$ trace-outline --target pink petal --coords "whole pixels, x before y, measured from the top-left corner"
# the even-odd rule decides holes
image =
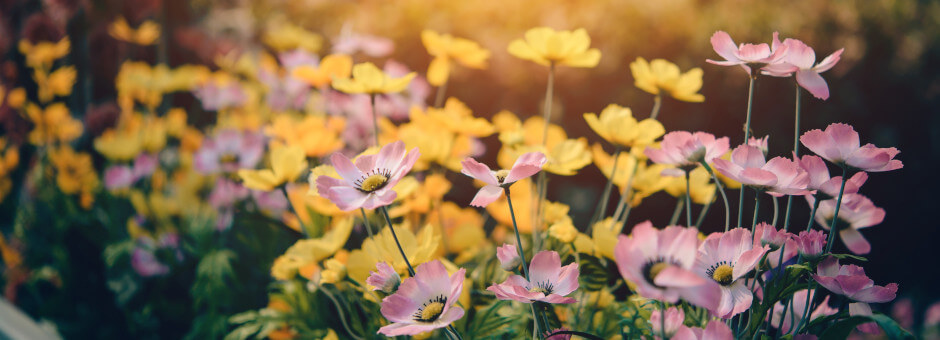
[[[760,148],[745,144],[741,144],[732,151],[731,158],[732,162],[743,168],[760,168],[766,164],[764,153]]]
[[[742,44],[738,49],[737,53],[735,53],[738,59],[748,62],[768,62],[764,60],[772,55],[770,48],[767,44]]]
[[[820,74],[813,70],[798,70],[795,77],[798,83],[815,97],[823,100],[827,100],[829,96],[829,88],[824,78],[822,78]]]
[[[817,129],[806,131],[800,138],[801,143],[811,151],[821,157],[830,161],[837,162],[842,161],[842,156],[830,137],[830,136],[821,130]]]
[[[863,290],[851,296],[851,298],[857,301],[873,303],[882,303],[891,301],[895,299],[898,288],[897,283],[892,283],[883,287],[879,286],[873,286]]]
[[[738,259],[733,269],[733,278],[738,279],[747,273],[754,269],[763,255],[770,249],[767,245],[762,248],[755,248],[742,253]]]
[[[417,302],[410,299],[403,294],[394,294],[388,296],[382,301],[381,308],[382,315],[390,321],[395,322],[412,322],[414,313],[415,313],[422,302]],[[402,288],[409,280],[407,280],[402,283]]]
[[[472,158],[469,157],[461,162],[462,166],[462,173],[473,178],[480,180],[489,185],[498,187],[500,184],[495,176],[488,166],[478,162]]]
[[[331,157],[331,163],[339,175],[348,182],[352,183],[357,180],[364,177],[364,174],[344,155],[340,153],[334,153]]]
[[[872,311],[870,307],[867,303],[849,303],[849,312],[850,316],[872,316]],[[863,332],[870,333],[876,333],[880,330],[876,323],[872,322],[859,325],[857,329]]]
[[[733,340],[733,335],[731,329],[723,322],[719,320],[715,320],[708,323],[702,336],[702,340]]]
[[[513,183],[517,181],[533,175],[539,172],[546,161],[545,155],[540,152],[533,152],[524,154],[517,159],[503,183]]]
[[[379,169],[385,169],[391,171],[398,168],[405,154],[405,144],[400,140],[384,146],[380,150],[376,157],[375,163],[375,167]]]
[[[564,297],[560,295],[554,294],[549,294],[549,295],[539,299],[538,300],[543,302],[555,304],[568,304],[577,302],[576,298],[568,297]]]
[[[815,53],[813,49],[801,41],[794,39],[787,39],[784,43],[787,47],[786,61],[802,70],[807,70],[812,68],[816,60]]]
[[[390,181],[391,185],[387,185],[387,187],[391,187],[395,185],[391,183],[396,183],[410,171],[420,156],[420,153],[417,147],[415,147],[408,152],[397,166],[397,172],[394,172]]]
[[[836,64],[840,59],[841,55],[844,51],[844,48],[842,48],[828,56],[813,68],[816,72],[821,73],[827,71],[836,65]]]
[[[765,187],[770,187],[777,184],[777,176],[772,172],[756,168],[744,168],[740,174],[740,182],[744,184]]]
[[[532,258],[529,268],[529,282],[533,284],[546,282],[547,283],[553,283],[560,273],[561,267],[560,255],[554,251],[541,251]]]
[[[370,196],[354,188],[346,186],[337,186],[330,189],[324,195],[321,191],[321,196],[325,197],[335,204],[343,211],[349,211],[361,208],[369,197]]]
[[[736,55],[738,49],[729,34],[723,31],[716,31],[710,39],[712,45],[715,52],[726,60],[735,62],[740,61]]]
[[[380,333],[390,337],[394,336],[409,335],[414,335],[442,327],[435,324],[399,323],[394,323],[392,324],[381,327],[378,331]]]
[[[705,279],[690,271],[676,266],[668,266],[659,273],[654,279],[655,284],[662,287],[680,287],[685,288],[708,284],[709,282],[714,283]]]
[[[579,275],[579,263],[572,263],[562,267],[557,279],[554,283],[554,293],[563,296],[567,295],[579,288],[579,283],[578,279]]]
[[[830,136],[834,147],[838,149],[843,160],[853,152],[860,148],[859,136],[858,134],[851,125],[840,123],[833,123],[826,127],[825,133]]]
[[[490,185],[486,185],[480,189],[474,197],[470,204],[471,206],[480,207],[486,207],[486,206],[500,198],[504,190],[504,189],[498,186]]]
[[[868,254],[871,250],[871,246],[870,244],[859,231],[853,228],[847,228],[839,231],[839,234],[842,240],[850,251],[855,254],[860,255]]]
[[[375,209],[379,207],[386,206],[390,205],[396,199],[397,195],[396,191],[390,190],[384,190],[369,194],[366,195],[366,200],[361,207],[367,209]],[[343,209],[342,207],[340,208],[347,211],[349,210]],[[357,191],[357,189],[353,189]]]

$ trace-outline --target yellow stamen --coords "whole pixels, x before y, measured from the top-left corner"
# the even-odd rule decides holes
[[[510,171],[508,170],[498,170],[495,175],[497,179],[500,184],[505,180],[508,175]]]
[[[733,277],[733,268],[726,264],[722,264],[716,268],[713,272],[712,277],[715,281],[723,285],[731,284]]]
[[[422,310],[420,314],[420,320],[425,321],[433,321],[437,319],[442,313],[445,304],[441,302],[432,302],[425,306]]]
[[[378,174],[373,174],[361,182],[360,188],[362,191],[369,192],[375,191],[383,186],[387,183],[388,179],[386,176]]]
[[[652,265],[649,270],[649,275],[650,279],[655,279],[656,276],[663,270],[669,266],[670,265],[664,262],[659,262],[657,263]]]

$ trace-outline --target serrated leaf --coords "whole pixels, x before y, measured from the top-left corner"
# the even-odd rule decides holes
[[[580,287],[590,291],[597,291],[606,287],[607,285],[607,273],[606,269],[600,260],[596,257],[586,254],[580,254],[579,272],[580,270],[579,279]]]

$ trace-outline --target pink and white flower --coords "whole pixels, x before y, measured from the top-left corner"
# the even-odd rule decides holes
[[[511,244],[504,244],[497,248],[497,257],[500,263],[501,268],[507,271],[513,271],[518,268],[522,261],[517,250],[516,246]]]
[[[829,98],[829,89],[827,84],[820,74],[834,67],[839,60],[845,48],[840,49],[825,58],[817,64],[814,50],[800,40],[787,38],[781,43],[775,32],[772,48],[777,49],[786,46],[786,54],[781,63],[769,65],[763,69],[763,74],[779,77],[788,77],[793,74],[798,84],[811,93],[814,97],[824,100]]]
[[[659,340],[664,333],[666,338],[672,338],[682,326],[685,319],[685,315],[682,309],[674,307],[666,308],[665,315],[665,320],[663,320],[663,310],[656,310],[652,312],[648,321],[651,327],[651,334]],[[663,326],[665,326],[665,333],[663,330]]]
[[[492,285],[486,289],[494,293],[499,300],[513,300],[525,303],[537,301],[548,303],[573,303],[577,300],[567,295],[578,289],[579,285],[578,279],[579,275],[578,264],[572,263],[562,267],[559,254],[554,251],[541,251],[534,256],[529,267],[529,280],[519,275],[511,275],[502,283]]]
[[[783,246],[785,242],[793,238],[794,235],[782,229],[777,229],[772,225],[765,222],[760,222],[754,228],[754,246],[764,245],[769,246],[771,250],[775,250]]]
[[[823,253],[824,248],[827,242],[827,234],[820,230],[801,231],[796,238],[799,254],[805,258],[812,260],[818,259]]]
[[[733,340],[734,338],[731,330],[723,321],[717,320],[709,321],[705,329],[697,328],[693,328],[685,326],[680,327],[675,336],[670,339],[676,340]]]
[[[677,226],[669,226],[662,230],[656,230],[648,220],[635,226],[631,237],[621,235],[613,253],[619,270],[624,279],[636,284],[636,291],[640,296],[675,304],[680,298],[692,304],[710,309],[716,308],[721,301],[721,288],[716,282],[699,275],[693,271],[699,244],[697,229]]]
[[[715,168],[724,175],[747,186],[766,192],[771,195],[779,197],[785,195],[803,195],[809,193],[806,189],[809,179],[807,174],[799,166],[796,161],[781,157],[777,157],[765,162],[764,154],[758,147],[742,144],[737,147],[732,151],[731,160],[714,159]]]
[[[792,304],[787,309],[786,315],[783,314],[784,306],[780,301],[774,305],[772,313],[768,316],[773,326],[781,325],[779,331],[783,334],[790,333],[792,326],[800,324],[803,317],[803,313],[806,308],[808,290],[805,289],[794,292],[791,299]],[[827,295],[809,315],[809,322],[821,317],[833,315],[839,310],[828,305],[829,299]],[[809,301],[814,301],[815,290],[811,292]],[[779,324],[783,316],[783,324]]]
[[[464,309],[454,304],[462,291],[466,270],[461,268],[452,275],[448,274],[443,264],[438,259],[419,265],[415,270],[415,276],[404,280],[395,293],[384,298],[381,304],[381,314],[392,323],[380,328],[378,332],[387,336],[412,335],[445,327],[464,316]]]
[[[787,51],[787,45],[776,46],[772,47],[765,43],[757,44],[744,44],[736,45],[728,33],[721,31],[717,31],[712,36],[710,40],[714,50],[717,54],[726,59],[723,61],[705,60],[710,63],[723,66],[728,66],[741,65],[750,75],[752,73],[751,67],[762,68],[770,64],[780,63],[783,59]]]
[[[698,275],[710,278],[721,286],[721,296],[720,303],[710,311],[722,318],[729,318],[748,309],[752,303],[753,295],[742,279],[748,273],[757,267],[762,256],[769,250],[768,246],[754,246],[750,230],[741,228],[736,228],[727,232],[710,234],[699,247],[694,269]]]
[[[839,235],[843,242],[850,251],[860,255],[870,253],[871,245],[860,232],[859,229],[867,228],[881,223],[885,217],[884,209],[875,206],[871,200],[860,194],[843,195],[841,207],[839,211],[839,221],[837,225]],[[834,218],[837,199],[821,200],[814,219],[825,229],[829,229]],[[813,196],[805,196],[811,207],[815,202]]]
[[[668,169],[663,171],[663,175],[672,176],[684,176],[684,171],[690,171],[701,162],[711,163],[715,159],[723,155],[729,148],[729,141],[728,137],[716,138],[712,134],[701,132],[674,131],[665,134],[658,150],[647,146],[644,152],[652,161],[659,164],[673,165],[681,169]]]
[[[463,168],[461,172],[466,175],[484,182],[485,186],[480,189],[474,197],[470,205],[478,207],[484,207],[498,199],[502,194],[505,188],[508,188],[512,183],[531,176],[539,172],[546,161],[545,155],[540,152],[531,152],[522,155],[516,160],[511,169],[507,170],[492,171],[489,167],[469,157],[461,162]]]
[[[816,191],[815,195],[821,193],[831,197],[837,197],[841,186],[842,176],[830,177],[829,170],[822,158],[814,155],[804,155],[799,161],[800,166],[808,175],[810,180],[807,189]],[[843,192],[845,194],[852,194],[857,193],[860,188],[868,179],[868,174],[864,172],[858,172],[847,180]]]
[[[410,171],[420,154],[416,147],[406,154],[404,142],[397,141],[381,148],[378,154],[359,156],[354,165],[346,156],[336,153],[331,156],[332,164],[342,179],[335,178],[328,176],[319,176],[316,181],[319,195],[327,198],[344,211],[348,211],[361,208],[370,209],[388,205],[397,197],[397,193],[391,189]]]
[[[800,138],[801,143],[817,155],[833,163],[840,165],[845,165],[868,172],[879,172],[895,170],[903,167],[902,161],[893,158],[901,151],[895,148],[878,148],[871,143],[861,146],[859,136],[852,126],[841,123],[834,123],[827,126],[825,131],[815,129],[805,132]]]
[[[840,265],[836,257],[830,256],[822,261],[817,267],[817,274],[812,275],[816,282],[833,293],[847,297],[855,302],[849,304],[849,315],[871,316],[872,312],[869,303],[882,303],[894,300],[899,286],[894,282],[884,286],[876,286],[873,281],[865,274],[864,269],[856,265]],[[866,323],[858,326],[859,330],[868,333],[874,333],[878,331],[878,326],[874,323]]]
[[[389,294],[393,293],[398,289],[401,279],[399,275],[392,266],[385,262],[378,262],[376,265],[377,272],[370,272],[370,276],[366,279],[366,283],[374,287],[373,290],[379,290]]]
[[[263,135],[255,132],[244,132],[232,129],[225,129],[217,132],[213,138],[205,140],[198,151],[194,155],[194,168],[201,173],[205,174],[228,173],[233,173],[242,168],[253,168],[260,161],[264,151],[265,143]]]
[[[129,188],[142,178],[152,175],[158,166],[158,161],[156,156],[146,153],[142,153],[135,158],[133,166],[125,165],[114,165],[110,166],[105,170],[104,179],[105,188],[109,190],[119,190]]]

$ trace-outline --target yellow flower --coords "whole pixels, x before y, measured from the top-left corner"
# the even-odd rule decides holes
[[[28,118],[34,124],[34,128],[29,134],[29,139],[32,144],[37,145],[49,144],[55,142],[68,143],[81,136],[83,129],[81,121],[73,118],[65,105],[61,103],[56,103],[48,106],[44,111],[34,104],[27,105],[26,112]]]
[[[444,237],[448,253],[458,254],[455,261],[460,263],[471,258],[483,249],[483,244],[486,243],[486,234],[483,228],[483,220],[477,210],[472,208],[462,208],[452,202],[443,202],[439,209],[431,212],[427,215],[428,221],[434,223],[436,227],[441,227],[437,223],[443,223]]]
[[[594,224],[592,231],[592,238],[594,245],[594,251],[607,258],[613,260],[614,258],[614,250],[618,242],[618,238],[624,225],[619,221],[614,221],[612,218],[608,217]]]
[[[670,179],[661,175],[661,172],[668,167],[661,164],[652,164],[648,165],[644,162],[640,162],[633,183],[633,195],[630,204],[635,207],[639,205],[642,199],[648,197],[657,192],[664,190]]]
[[[108,130],[99,137],[94,140],[94,149],[110,160],[119,161],[128,161],[133,159],[140,153],[142,148],[139,136],[136,132],[119,131],[113,130]]]
[[[54,61],[67,55],[70,49],[70,42],[68,37],[66,37],[55,43],[45,41],[39,42],[34,45],[25,39],[19,41],[18,48],[21,53],[26,57],[26,64],[33,68],[47,68],[51,67]]]
[[[428,108],[426,112],[417,107],[412,107],[410,114],[411,121],[417,124],[432,128],[438,126],[442,127],[454,133],[459,134],[467,135],[479,138],[486,137],[494,133],[496,129],[486,119],[474,117],[472,111],[462,101],[452,97],[446,101],[445,107],[439,109],[435,108]]]
[[[692,102],[704,102],[704,96],[698,93],[702,86],[703,82],[703,73],[701,68],[693,68],[685,73],[681,73],[677,65],[663,59],[655,59],[648,63],[644,58],[638,57],[636,61],[630,64],[630,68],[635,81],[635,86],[649,93],[656,95],[660,95],[663,91],[668,93],[674,98],[681,101]]]
[[[452,185],[443,174],[431,174],[425,177],[424,182],[419,184],[414,179],[415,187],[411,190],[399,190],[398,186],[409,183],[408,179],[413,179],[413,177],[405,177],[396,186],[395,191],[398,192],[398,199],[401,204],[390,209],[390,214],[394,217],[409,215],[427,214],[431,211],[432,207],[438,204],[442,201],[443,197],[450,189]]]
[[[1,204],[5,196],[9,193],[12,188],[12,181],[9,175],[19,163],[19,154],[18,147],[14,146],[7,148],[7,140],[0,136],[0,150],[5,150],[1,156],[0,154],[0,202]]]
[[[187,114],[185,110],[181,108],[173,108],[167,111],[165,118],[166,124],[166,134],[176,138],[181,139],[186,132],[187,126]]]
[[[532,61],[545,66],[557,64],[575,67],[593,68],[598,64],[602,54],[597,48],[590,48],[590,38],[585,29],[581,28],[571,31],[559,31],[546,27],[536,27],[528,30],[525,34],[525,39],[517,39],[511,42],[508,48],[509,53],[518,58]]]
[[[38,68],[34,70],[34,78],[37,84],[38,90],[38,95],[40,102],[47,103],[56,96],[67,96],[71,93],[76,77],[76,69],[72,66],[67,66],[58,69],[48,75],[44,69]]]
[[[604,139],[613,144],[623,147],[645,146],[652,143],[656,139],[662,136],[665,132],[664,128],[658,121],[648,118],[638,122],[633,116],[630,109],[614,104],[609,104],[601,113],[599,117],[593,113],[585,113],[583,116],[591,128]]]
[[[689,183],[692,202],[703,205],[713,201],[715,197],[716,189],[715,185],[711,183],[711,177],[703,167],[697,167],[690,172],[690,179]],[[665,188],[666,192],[675,197],[684,199],[686,191],[686,181],[684,177],[669,177],[668,182]]]
[[[325,56],[320,62],[318,67],[306,65],[300,66],[292,70],[292,76],[305,81],[311,85],[318,88],[328,85],[335,79],[344,79],[349,77],[353,63],[351,56],[340,54]]]
[[[164,94],[179,91],[189,90],[209,77],[210,71],[204,66],[185,65],[172,69],[163,64],[152,66],[143,62],[124,62],[121,67],[115,80],[115,86],[118,92],[119,104],[128,111],[133,109],[133,102],[128,102],[134,100],[152,109],[158,106],[162,101]]]
[[[304,117],[302,121],[298,121],[288,114],[277,115],[271,125],[265,128],[265,133],[288,146],[294,146],[303,149],[306,156],[313,157],[321,157],[331,154],[345,146],[341,135],[345,128],[345,119],[341,117],[318,115],[309,115]]]
[[[476,42],[466,39],[454,37],[449,34],[440,34],[432,30],[425,29],[421,34],[422,41],[429,54],[434,57],[428,69],[427,75],[428,81],[431,85],[440,86],[444,84],[449,77],[452,60],[466,67],[478,69],[484,69],[487,65],[487,60],[490,56],[490,51],[483,48]]]
[[[549,227],[549,235],[555,238],[564,243],[569,243],[573,242],[579,233],[577,229],[574,226],[571,220],[563,221],[553,224]]]
[[[588,148],[588,144],[585,138],[577,139],[566,139],[556,143],[549,144],[547,148],[539,145],[532,146],[528,145],[512,147],[505,147],[501,149],[498,155],[498,162],[502,168],[510,168],[515,159],[524,154],[530,152],[541,152],[545,155],[547,160],[542,169],[551,173],[559,175],[568,176],[575,175],[578,170],[591,163],[591,153]]]
[[[621,152],[616,161],[616,171],[612,180],[614,184],[621,188],[625,188],[631,176],[633,176],[637,163],[637,159],[627,152]],[[594,163],[606,178],[611,178],[614,164],[614,160],[613,156],[606,153],[600,144],[595,144],[592,149]]]
[[[130,27],[124,17],[119,17],[108,26],[108,32],[113,38],[124,41],[140,45],[152,45],[160,36],[160,25],[153,21],[149,20],[143,22],[136,30]]]
[[[245,186],[251,189],[266,191],[270,191],[282,185],[293,181],[307,170],[307,161],[304,155],[303,149],[293,146],[280,146],[273,144],[270,150],[270,169],[253,170],[251,169],[239,169],[238,174]]]
[[[56,170],[56,182],[61,191],[66,194],[76,194],[86,192],[90,192],[98,186],[99,180],[96,172],[93,166],[91,156],[86,153],[76,153],[70,146],[66,145],[55,149],[50,150],[49,155],[50,160]]]
[[[379,124],[381,132],[380,139],[383,144],[398,140],[404,141],[406,148],[419,148],[421,153],[413,169],[418,172],[428,169],[431,163],[435,163],[457,172],[463,167],[459,163],[474,151],[471,137],[464,135],[458,135],[439,125],[435,121],[426,119],[403,124],[397,127],[387,119],[380,117]],[[412,113],[421,110],[414,106]]]
[[[339,282],[346,277],[347,272],[346,267],[344,263],[334,258],[324,261],[324,270],[320,272],[320,284],[335,284]]]
[[[6,96],[7,103],[9,107],[14,109],[18,109],[22,108],[26,101],[26,92],[24,88],[20,87],[9,90],[11,91]]]
[[[407,273],[407,267],[394,240],[390,229],[386,227],[373,237],[363,241],[361,249],[354,250],[350,252],[347,268],[349,277],[359,282],[364,282],[370,271],[375,271],[377,261],[383,261],[389,263],[399,274]],[[416,266],[433,259],[440,245],[441,237],[436,227],[430,226],[425,226],[416,234],[411,232],[410,227],[406,224],[395,226],[395,232],[411,264]]]
[[[409,84],[416,74],[412,72],[400,78],[391,78],[376,66],[370,62],[353,65],[352,79],[335,79],[333,82],[333,87],[340,91],[353,94],[356,93],[375,94],[380,93],[395,93],[403,91]]]
[[[261,40],[277,52],[283,52],[298,49],[302,49],[311,53],[316,53],[322,46],[323,42],[323,38],[318,34],[308,31],[301,27],[288,23],[282,23],[266,30]]]

